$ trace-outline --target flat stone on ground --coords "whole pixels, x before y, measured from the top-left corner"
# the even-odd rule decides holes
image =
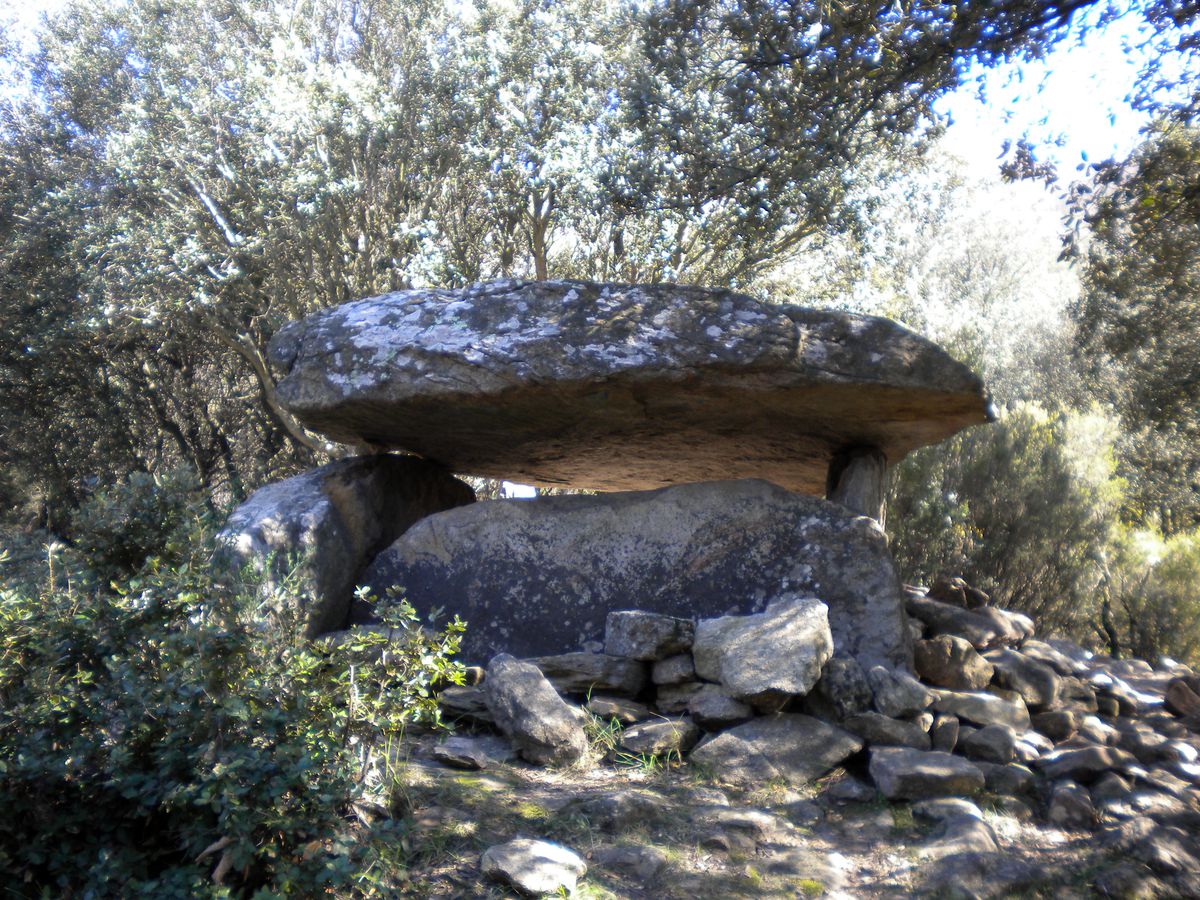
[[[960,757],[938,751],[923,751],[906,748],[885,747],[873,749],[870,754],[869,771],[877,787],[890,799],[920,800],[935,797],[955,796],[974,793],[984,788],[985,778],[979,767]]]
[[[794,785],[803,785],[826,773],[862,747],[862,742],[856,737],[832,725],[804,715],[782,714],[775,716],[758,718],[705,740],[691,752],[690,761],[708,768],[717,779],[735,786],[751,786],[781,780]]]
[[[518,839],[488,848],[482,856],[480,866],[483,875],[487,878],[505,883],[533,896],[554,895],[564,891],[569,895],[574,891],[578,881],[587,871],[587,865],[579,855],[560,845],[540,840]]]

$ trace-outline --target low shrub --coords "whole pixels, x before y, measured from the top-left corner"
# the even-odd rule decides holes
[[[363,791],[368,748],[382,746],[414,722],[437,725],[434,683],[463,681],[454,661],[462,628],[457,622],[439,634],[422,630],[411,607],[401,603],[383,613],[395,630],[390,637],[370,633],[330,648],[317,648],[256,624],[255,607],[263,600],[253,586],[209,570],[200,551],[173,565],[153,563],[114,590],[10,587],[0,591],[0,841],[0,869],[8,892],[20,896],[107,897],[261,897],[395,893],[396,866],[376,864],[401,846],[398,819],[357,827],[348,813]],[[193,548],[207,546],[192,534]]]

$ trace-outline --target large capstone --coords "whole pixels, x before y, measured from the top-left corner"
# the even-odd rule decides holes
[[[288,581],[296,590],[284,598],[294,607],[284,612],[302,619],[305,633],[310,636],[345,627],[355,584],[371,559],[423,516],[474,502],[475,495],[471,488],[436,465],[414,457],[381,454],[344,459],[259,489],[232,513],[218,538],[224,558],[235,564],[262,567],[268,592]]]
[[[864,667],[912,665],[901,590],[883,533],[873,520],[852,514],[836,504],[792,493],[765,481],[743,480],[683,485],[656,491],[489,501],[431,516],[418,523],[376,558],[363,578],[378,593],[395,584],[422,614],[437,609],[468,621],[462,652],[469,661],[484,660],[501,651],[527,658],[602,647],[609,611],[634,609],[692,620],[763,612],[769,603],[784,596],[818,597],[826,604],[836,652],[856,657]]]
[[[283,328],[271,342],[271,358],[279,373],[278,397],[306,426],[347,444],[406,449],[461,472],[547,485],[618,491],[755,476],[804,493],[825,494],[831,458],[853,447],[873,448],[892,466],[909,452],[988,419],[990,406],[979,378],[931,342],[886,319],[765,303],[728,291],[669,285],[640,286],[504,281],[458,290],[411,290],[344,304]]]

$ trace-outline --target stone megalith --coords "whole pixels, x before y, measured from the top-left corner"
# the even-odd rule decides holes
[[[759,479],[691,484],[651,491],[484,502],[428,516],[375,558],[362,579],[379,595],[395,584],[422,614],[437,609],[468,621],[462,652],[467,661],[483,661],[502,651],[526,658],[577,649],[602,649],[608,612],[633,609],[690,619],[757,613],[785,594],[814,597],[826,605],[836,653],[856,657],[863,665],[912,666],[901,588],[881,529],[875,522],[820,499],[797,494]]]
[[[603,491],[644,490],[700,481],[761,478],[797,492],[829,496],[877,517],[884,465],[894,465],[909,452],[990,418],[990,405],[979,378],[933,343],[886,319],[766,303],[729,291],[672,285],[636,286],[562,282],[501,281],[460,290],[410,290],[353,302],[320,312],[282,329],[271,342],[270,357],[280,376],[278,399],[308,427],[345,443],[411,451],[460,473]]]
[[[424,516],[473,502],[476,498],[471,488],[436,465],[414,457],[382,454],[344,459],[260,488],[232,513],[219,537],[223,559],[236,565],[257,564],[266,567],[266,588],[275,588],[288,574],[296,577],[300,595],[293,599],[304,608],[296,611],[305,621],[305,634],[310,637],[345,626],[355,585],[371,558]]]

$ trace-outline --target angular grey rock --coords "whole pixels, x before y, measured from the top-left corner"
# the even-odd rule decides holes
[[[957,745],[960,729],[960,724],[957,716],[941,714],[936,717],[930,732],[930,736],[933,749],[949,753],[954,751]]]
[[[1014,731],[1008,725],[989,725],[978,730],[959,742],[958,750],[968,758],[1003,765],[1011,763],[1015,755],[1016,739]]]
[[[250,564],[266,570],[268,592],[281,585],[290,574],[298,577],[300,592],[296,599],[308,638],[346,625],[355,587],[371,559],[424,516],[475,502],[473,490],[438,466],[412,457],[383,454],[342,459],[300,475],[261,487],[233,511],[218,538],[222,559],[239,566]],[[378,588],[378,596],[391,585]]]
[[[797,495],[760,480],[685,485],[651,492],[491,501],[432,516],[419,523],[375,559],[363,580],[370,586],[404,584],[407,599],[423,614],[437,607],[468,621],[462,652],[468,660],[489,658],[497,650],[525,657],[572,651],[604,637],[608,613],[635,600],[640,610],[681,618],[755,614],[786,591],[795,596],[816,595],[829,607],[829,624],[837,650],[865,664],[909,667],[911,658],[898,581],[885,538],[877,523],[819,499]]]
[[[899,746],[922,750],[931,750],[930,736],[915,723],[888,717],[875,712],[870,711],[849,716],[842,722],[842,727],[861,738],[869,746]]]
[[[868,710],[872,704],[873,694],[865,672],[860,663],[854,657],[836,656],[827,661],[824,669],[815,689],[818,695],[828,702],[834,714],[840,719],[850,715]]]
[[[971,794],[983,789],[985,782],[983,773],[978,766],[966,760],[944,752],[885,747],[871,750],[869,768],[872,779],[883,794],[890,799],[919,800],[936,797]]]
[[[942,440],[960,429],[989,420],[990,406],[979,379],[934,344],[887,320],[759,302],[732,292],[666,284],[649,286],[503,281],[458,290],[413,290],[347,303],[284,327],[271,340],[269,356],[279,374],[279,400],[308,427],[345,442],[407,449],[456,471],[538,484],[615,491],[742,477],[761,477],[790,489],[824,495],[828,461],[847,446],[878,447],[892,466],[913,449]]]
[[[1136,759],[1130,754],[1115,747],[1092,745],[1086,747],[1059,750],[1039,758],[1034,765],[1044,777],[1051,780],[1068,779],[1084,783],[1090,783],[1109,771],[1122,771],[1137,764]]]
[[[621,735],[620,746],[626,753],[650,756],[658,756],[673,753],[681,753],[691,749],[700,738],[700,731],[696,724],[688,719],[683,718],[647,722],[626,729]]]
[[[698,726],[707,731],[715,731],[745,722],[751,718],[754,712],[751,706],[730,696],[724,689],[717,685],[705,684],[688,700],[687,711]]]
[[[1050,667],[1059,675],[1079,675],[1087,672],[1087,665],[1071,657],[1045,642],[1037,640],[1027,640],[1021,644],[1020,649],[1021,653]]]
[[[1108,801],[1125,799],[1129,794],[1132,787],[1130,782],[1115,772],[1108,772],[1099,778],[1090,790],[1091,797],[1094,804],[1100,804]]]
[[[655,706],[660,713],[667,715],[680,715],[688,710],[690,702],[702,689],[702,685],[696,681],[682,684],[661,686],[656,690]]]
[[[1025,859],[1001,852],[957,852],[931,861],[920,869],[919,875],[924,878],[915,896],[935,900],[1009,900],[1042,887],[1052,879],[1047,867],[1034,864]]]
[[[1037,787],[1037,779],[1032,770],[1021,764],[998,765],[977,760],[976,765],[984,772],[986,789],[996,794],[1009,795],[1032,795]]]
[[[682,653],[667,657],[654,663],[652,667],[651,680],[656,685],[663,685],[680,684],[697,679],[692,655],[688,653]]]
[[[1143,816],[1131,819],[1105,831],[1101,840],[1103,845],[1144,863],[1157,872],[1165,874],[1200,871],[1200,844],[1194,835],[1189,835],[1181,829],[1170,826],[1160,825],[1151,818]]]
[[[1069,710],[1051,710],[1035,714],[1031,718],[1032,727],[1052,741],[1058,742],[1067,740],[1075,734],[1078,729],[1080,717],[1075,713]]]
[[[671,813],[672,807],[662,796],[646,791],[624,789],[615,791],[570,800],[561,810],[565,813],[578,813],[587,819],[591,827],[606,832],[617,832],[634,829],[659,820]]]
[[[972,853],[995,853],[1000,850],[994,830],[981,817],[970,814],[963,814],[949,817],[943,820],[938,828],[926,842],[916,848],[917,856],[924,859],[939,859],[956,855]]]
[[[944,634],[914,643],[914,667],[918,676],[927,683],[940,687],[958,690],[980,690],[989,684],[993,675],[993,666],[976,651],[968,640],[954,635]]]
[[[483,688],[478,686],[452,686],[442,689],[438,694],[438,702],[447,718],[452,721],[457,718],[475,722],[492,723],[492,716],[488,708]]]
[[[905,603],[908,614],[924,623],[930,636],[946,634],[960,637],[968,641],[977,649],[983,649],[1003,642],[1007,629],[1000,628],[977,610],[968,610],[909,592]]]
[[[1075,830],[1085,830],[1094,827],[1096,817],[1091,798],[1087,790],[1077,783],[1068,780],[1055,783],[1047,809],[1047,820],[1060,827]]]
[[[630,725],[650,718],[652,714],[649,708],[643,704],[624,698],[599,695],[592,695],[585,704],[585,708],[594,715],[606,722],[614,720],[623,725]]]
[[[454,735],[433,747],[432,755],[434,759],[452,767],[469,770],[483,770],[496,764],[511,760],[515,755],[512,749],[502,738],[492,736],[474,737]]]
[[[1018,732],[1024,732],[1030,728],[1030,716],[1025,705],[1019,698],[1014,702],[991,693],[939,691],[933,705],[935,711],[953,714],[959,718],[983,726],[994,724],[1007,725]]]
[[[576,694],[588,694],[594,691],[631,695],[637,695],[646,684],[646,665],[637,661],[605,654],[574,652],[550,656],[536,657],[526,660],[537,666],[559,693]]]
[[[1034,708],[1051,708],[1057,704],[1061,681],[1057,673],[1049,666],[1012,649],[1003,648],[986,652],[986,659],[994,667],[996,683],[1002,687],[1013,690],[1020,694],[1028,706]]]
[[[882,666],[875,666],[868,670],[867,677],[873,692],[876,709],[885,716],[899,718],[918,715],[926,709],[934,699],[934,694],[905,671],[890,670]]]
[[[496,724],[513,742],[521,756],[531,762],[541,765],[574,763],[587,752],[588,742],[582,726],[583,713],[564,702],[541,672],[533,665],[502,654],[490,661],[484,688],[486,700]]]
[[[983,813],[976,804],[966,799],[954,797],[937,797],[919,801],[912,804],[912,812],[915,817],[934,822],[941,822],[953,817],[969,815],[983,820]]]
[[[771,717],[757,718],[701,742],[691,753],[690,761],[708,768],[719,780],[735,786],[761,785],[774,780],[782,780],[794,785],[803,785],[826,773],[862,747],[861,741],[849,733],[819,720],[796,714],[782,714]]]
[[[587,865],[579,855],[560,845],[544,841],[521,838],[488,848],[481,857],[481,872],[486,878],[510,885],[527,894],[535,896],[557,895],[564,891],[569,895],[575,890],[578,880],[587,873]]]
[[[820,677],[823,666],[833,653],[833,640],[829,627],[827,606],[817,599],[787,597],[771,601],[764,612],[745,616],[728,616],[698,621],[692,650],[696,672],[701,678],[722,684],[734,698],[751,701],[764,698],[807,694]]]
[[[646,661],[661,660],[672,655],[686,653],[692,645],[694,634],[694,623],[689,619],[684,619],[637,610],[612,611],[607,615],[605,631],[605,653]]]
[[[968,609],[974,609],[987,606],[990,599],[986,593],[973,587],[960,577],[940,575],[929,589],[927,595],[934,600]]]

